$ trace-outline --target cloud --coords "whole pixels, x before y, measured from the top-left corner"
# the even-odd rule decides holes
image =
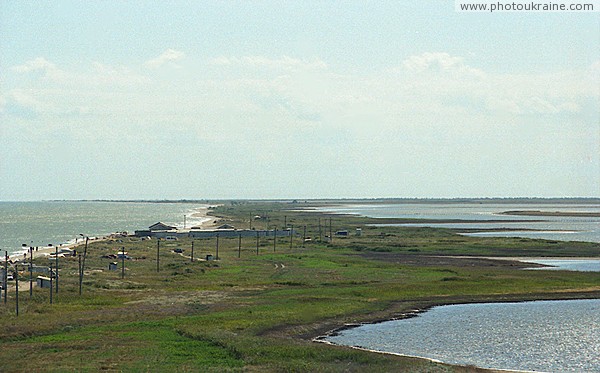
[[[597,63],[582,71],[559,71],[541,74],[534,72],[522,74],[510,74],[487,71],[468,65],[463,57],[437,52],[430,52],[405,58],[400,67],[391,70],[397,77],[390,85],[396,84],[396,92],[417,100],[413,109],[441,104],[441,108],[448,109],[452,106],[462,107],[468,112],[482,112],[524,115],[533,113],[548,114],[573,113],[582,110],[582,102],[587,98],[599,96],[599,74],[595,73],[599,67]]]
[[[480,70],[466,65],[462,57],[454,56],[447,53],[437,52],[427,52],[420,55],[411,56],[402,62],[402,67],[406,70],[413,73],[434,72],[457,72],[481,77],[485,74]]]
[[[209,60],[209,66],[188,64],[177,71],[168,68],[160,74],[150,74],[145,68],[174,63],[184,57],[183,53],[171,49],[145,64],[124,66],[95,62],[87,67],[63,71],[42,56],[11,69],[16,73],[12,89],[0,101],[0,112],[10,115],[17,109],[56,117],[58,122],[67,116],[75,120],[77,116],[103,123],[109,118],[119,118],[132,133],[139,132],[138,122],[158,128],[179,126],[212,141],[220,132],[238,134],[240,138],[257,129],[281,131],[317,129],[337,131],[341,129],[363,133],[367,127],[387,130],[397,128],[417,127],[425,123],[460,123],[466,128],[492,122],[501,122],[508,116],[573,114],[590,110],[590,97],[596,97],[597,88],[591,90],[590,75],[597,67],[578,72],[557,72],[553,74],[502,74],[470,66],[466,58],[440,52],[431,52],[408,57],[398,65],[372,74],[340,73],[319,58],[310,59],[288,56],[274,58],[263,56],[220,57]],[[61,71],[62,80],[27,79],[22,75],[36,71]],[[173,84],[174,79],[183,84]]]
[[[42,72],[44,75],[44,77],[53,80],[59,80],[65,77],[65,73],[61,70],[53,63],[42,57],[38,57],[38,58],[28,61],[22,65],[15,66],[11,69],[18,73],[22,73],[22,74],[34,72]]]
[[[93,62],[93,71],[82,78],[91,83],[99,85],[128,85],[148,83],[151,80],[145,76],[135,72],[128,68],[121,66],[115,67],[103,64],[99,62]]]
[[[209,64],[219,66],[236,66],[263,67],[273,69],[299,70],[312,69],[318,70],[327,68],[327,64],[323,61],[319,59],[314,59],[310,60],[293,58],[288,56],[283,56],[279,58],[271,58],[263,56],[225,57],[223,56],[209,60]]]
[[[175,62],[180,60],[185,57],[185,53],[183,52],[172,49],[168,49],[157,57],[149,60],[145,62],[146,67],[151,68],[158,68],[166,64],[170,65],[172,67],[179,68],[180,66]]]
[[[405,60],[404,60],[402,64],[406,69],[414,71],[423,71],[431,69],[446,70],[463,66],[463,58],[451,56],[447,53],[431,53],[427,52],[420,55],[411,56]]]

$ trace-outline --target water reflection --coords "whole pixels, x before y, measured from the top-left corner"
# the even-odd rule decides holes
[[[588,300],[473,304],[436,307],[414,318],[367,325],[342,331],[339,335],[326,337],[329,342],[406,355],[423,357],[461,365],[474,365],[487,368],[552,372],[600,372],[600,299]]]
[[[572,271],[595,272],[600,272],[600,259],[521,259],[523,262],[540,264],[549,266],[551,267],[547,267],[527,268],[533,270],[567,270]]]

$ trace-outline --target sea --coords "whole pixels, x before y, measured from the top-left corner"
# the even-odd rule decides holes
[[[209,205],[198,203],[129,202],[71,201],[41,201],[39,202],[0,202],[0,251],[3,256],[5,250],[10,255],[15,255],[26,251],[25,247],[43,247],[74,243],[83,236],[92,237],[101,237],[112,233],[145,229],[158,221],[178,227],[198,225],[209,218],[196,215],[201,209],[205,209]]]

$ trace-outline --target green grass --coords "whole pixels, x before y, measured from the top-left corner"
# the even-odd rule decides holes
[[[61,261],[61,289],[52,306],[48,302],[48,290],[35,289],[31,301],[27,290],[20,293],[20,317],[14,315],[14,296],[10,295],[8,305],[0,304],[0,360],[5,371],[93,371],[104,370],[137,371],[397,371],[437,372],[470,370],[416,359],[375,354],[311,342],[310,338],[344,323],[385,318],[417,307],[460,302],[591,297],[600,297],[600,274],[559,271],[525,271],[508,266],[491,266],[487,263],[455,261],[440,265],[440,259],[429,255],[535,255],[558,256],[564,255],[599,256],[600,244],[504,238],[477,238],[460,236],[449,230],[424,228],[370,227],[374,220],[354,217],[335,217],[332,230],[363,227],[364,236],[335,239],[333,243],[314,241],[303,246],[297,236],[292,251],[287,238],[278,238],[277,252],[273,253],[271,240],[262,239],[259,255],[255,252],[256,238],[243,239],[242,257],[238,258],[237,239],[220,239],[220,262],[192,262],[171,251],[180,246],[189,254],[191,241],[187,239],[161,246],[160,273],[156,271],[156,242],[127,238],[120,242],[104,242],[90,245],[83,295],[78,295],[77,260]],[[316,237],[318,215],[284,210],[289,205],[245,203],[220,207],[215,213],[238,227],[248,223],[248,217],[260,213],[270,215],[269,224],[281,227],[285,218],[297,226],[305,226],[312,237]],[[126,262],[126,276],[107,270],[109,260],[101,256],[117,251],[123,245],[134,259]],[[196,257],[215,253],[215,239],[195,240]]]

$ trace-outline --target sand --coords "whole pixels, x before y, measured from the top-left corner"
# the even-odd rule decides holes
[[[68,256],[69,252],[61,253],[61,250],[68,249],[73,250],[77,250],[77,252],[82,252],[85,245],[85,238],[78,238],[76,243],[63,244],[56,246],[51,246],[39,247],[33,250],[33,258],[45,257],[56,254],[56,248],[58,248],[59,255],[61,254]],[[209,212],[212,206],[206,205],[196,209],[192,216],[196,219],[202,219],[203,221],[200,225],[201,229],[210,229],[216,227],[218,218],[210,216]],[[29,248],[22,248],[28,253],[14,254],[9,256],[9,261],[13,263],[17,262],[28,261],[30,258]],[[89,237],[88,244],[99,242],[111,239],[118,239],[124,237],[117,233],[96,237]],[[5,258],[4,256],[0,257],[0,262],[4,262]]]

